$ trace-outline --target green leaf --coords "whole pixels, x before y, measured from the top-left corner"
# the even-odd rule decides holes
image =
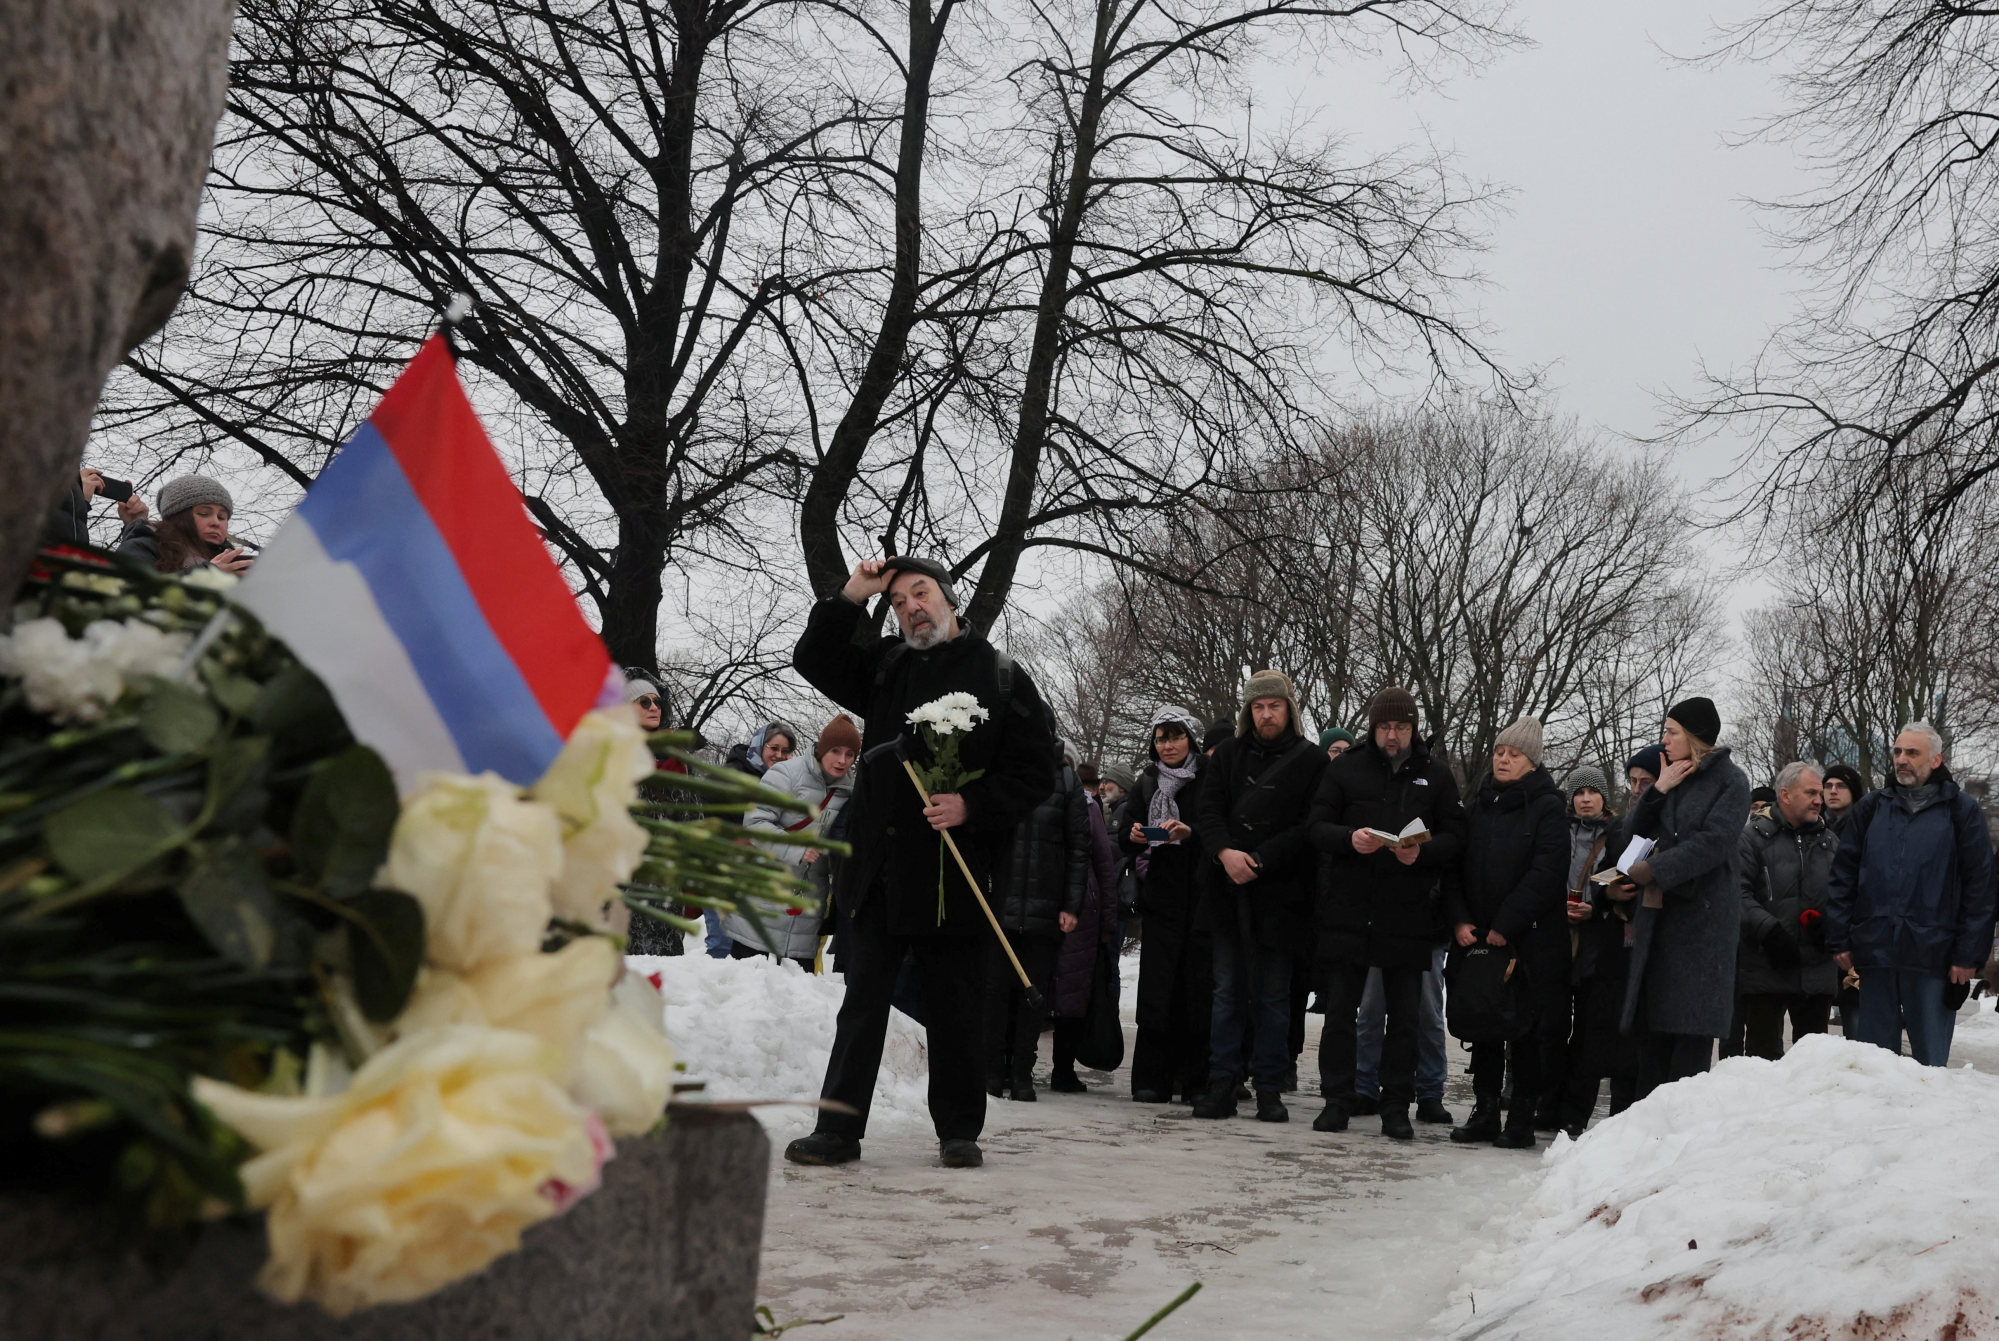
[[[201,670],[202,677],[219,703],[231,713],[240,716],[250,714],[257,704],[263,689],[253,680],[226,670],[212,660],[203,663]]]
[[[307,883],[321,885],[337,897],[367,889],[386,857],[391,834],[400,809],[393,777],[374,750],[358,744],[316,767],[295,812],[290,834],[293,855]]]
[[[340,711],[321,681],[302,666],[293,663],[264,685],[248,715],[259,730],[276,737],[276,754],[282,761],[319,757],[333,752],[351,739]]]
[[[221,715],[208,697],[196,689],[177,681],[159,679],[154,681],[138,714],[141,731],[148,743],[161,753],[171,755],[197,753],[207,746],[221,726]]]
[[[280,912],[257,854],[246,843],[230,840],[198,848],[195,864],[177,887],[182,906],[208,941],[221,954],[239,964],[258,969],[268,966],[277,941]]]
[[[349,947],[356,998],[367,1019],[385,1023],[400,1014],[411,994],[424,951],[425,923],[423,908],[414,897],[399,891],[371,889],[345,901],[359,918],[348,923]]]
[[[269,796],[262,785],[271,742],[261,735],[225,738],[215,746],[209,758],[206,805],[214,827],[229,832],[250,833],[262,823]]]
[[[93,793],[48,817],[44,831],[52,854],[60,867],[79,880],[89,881],[133,869],[171,844],[181,829],[162,802],[130,788],[116,787]]]

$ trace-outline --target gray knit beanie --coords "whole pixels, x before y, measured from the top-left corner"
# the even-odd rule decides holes
[[[1571,799],[1577,791],[1591,788],[1607,799],[1609,795],[1608,782],[1602,770],[1592,765],[1584,764],[1573,768],[1562,783],[1562,792]]]
[[[234,513],[233,498],[222,484],[211,478],[191,474],[169,482],[160,489],[158,496],[161,516],[163,520],[203,504],[218,504]]]
[[[1495,749],[1505,745],[1517,750],[1528,758],[1530,764],[1537,768],[1541,766],[1543,751],[1543,727],[1539,719],[1529,716],[1523,716],[1502,730],[1494,740]]]

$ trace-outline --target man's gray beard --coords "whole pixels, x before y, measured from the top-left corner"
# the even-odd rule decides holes
[[[1413,746],[1396,751],[1384,751],[1391,766],[1397,768],[1410,757],[1413,751]]]
[[[904,631],[905,642],[914,650],[927,650],[938,645],[947,640],[947,634],[944,627],[933,623],[921,629]]]

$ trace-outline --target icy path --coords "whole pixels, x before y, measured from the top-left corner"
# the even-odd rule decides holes
[[[1205,1291],[1152,1335],[1161,1338],[1309,1337],[1402,1338],[1421,1336],[1450,1301],[1459,1265],[1481,1244],[1480,1228],[1526,1193],[1539,1160],[1532,1154],[1450,1146],[1443,1127],[1421,1127],[1413,1144],[1390,1143],[1367,1118],[1345,1135],[1314,1134],[1315,1094],[1292,1095],[1292,1123],[1195,1122],[1184,1106],[1136,1106],[1123,1073],[1085,1073],[1090,1095],[1043,1095],[1032,1105],[990,1100],[983,1170],[944,1171],[928,1126],[902,1121],[872,1131],[859,1164],[828,1170],[774,1163],[759,1295],[781,1321],[843,1313],[843,1321],[799,1333],[802,1339],[951,1337],[956,1341],[1053,1341],[1122,1337],[1194,1279]],[[1454,1073],[1448,1097],[1461,1115],[1468,1102],[1468,1080]]]

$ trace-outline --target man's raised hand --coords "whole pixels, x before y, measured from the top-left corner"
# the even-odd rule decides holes
[[[863,603],[886,590],[891,576],[886,570],[886,560],[870,559],[857,564],[842,590],[844,596],[858,604]]]

